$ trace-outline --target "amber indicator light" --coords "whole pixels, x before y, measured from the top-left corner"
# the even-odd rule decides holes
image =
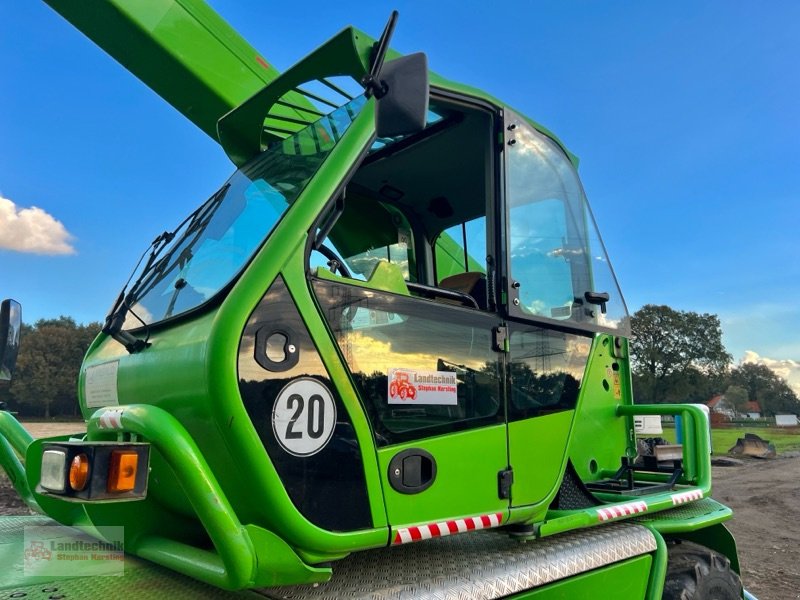
[[[69,483],[71,488],[75,491],[81,491],[86,487],[89,477],[89,460],[86,454],[81,453],[75,456],[71,462],[69,472]]]
[[[116,450],[111,453],[109,467],[109,474],[107,482],[107,492],[124,492],[133,491],[135,487],[138,459],[138,454],[133,451],[120,451]]]

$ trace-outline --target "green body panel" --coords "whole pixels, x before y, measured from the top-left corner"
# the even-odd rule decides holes
[[[668,551],[666,543],[663,537],[658,532],[651,530],[656,540],[657,547],[650,574],[647,593],[646,600],[661,600],[667,571],[668,555]]]
[[[218,138],[225,151],[234,163],[240,166],[262,151],[265,143],[278,140],[290,134],[282,132],[281,136],[264,134],[265,127],[269,131],[271,123],[268,114],[275,114],[281,107],[277,102],[299,86],[315,79],[347,75],[358,81],[367,72],[370,53],[374,40],[353,28],[346,28],[280,76],[273,84],[265,87],[220,119],[218,125]],[[308,118],[301,115],[301,123],[279,122],[280,128],[289,131],[301,130]]]
[[[377,265],[369,279],[364,282],[358,280],[350,279],[334,274],[324,268],[319,268],[315,270],[314,275],[318,278],[341,283],[345,282],[349,284],[369,289],[375,289],[408,296],[410,295],[408,288],[399,267],[382,259]]]
[[[283,579],[265,576],[270,561],[263,560],[264,573],[235,574],[233,566],[247,563],[249,537],[246,526],[274,544],[289,544],[309,563],[331,560],[356,549],[386,545],[388,536],[375,455],[372,451],[371,433],[355,396],[343,394],[363,449],[372,517],[375,529],[345,533],[327,532],[305,520],[291,502],[244,409],[239,395],[236,364],[239,339],[249,314],[281,270],[302,314],[316,313],[305,276],[304,239],[295,232],[308,230],[325,201],[331,196],[346,171],[369,142],[373,117],[370,105],[321,168],[317,176],[283,218],[283,222],[235,284],[220,307],[151,332],[148,351],[130,355],[116,342],[103,336],[91,347],[82,368],[80,390],[82,411],[88,420],[95,409],[86,406],[83,383],[87,367],[118,360],[117,390],[120,406],[146,404],[174,419],[172,435],[162,432],[161,439],[168,440],[182,430],[187,447],[202,440],[203,452],[174,451],[170,457],[155,443],[149,498],[142,502],[90,506],[80,518],[70,513],[77,505],[47,497],[55,506],[48,512],[64,523],[111,522],[124,524],[131,551],[221,587],[244,587],[258,581],[272,585],[289,583],[298,576],[275,570]],[[328,346],[319,350],[334,379],[346,379],[326,329],[320,319],[309,325],[310,333]],[[216,527],[225,546],[216,557],[189,545],[210,531]],[[172,539],[153,536],[162,532],[158,521],[166,516],[181,526],[163,532]],[[210,505],[201,510],[195,503],[198,498],[218,498],[221,514]],[[28,476],[38,482],[38,457],[28,459]],[[205,493],[187,483],[195,477],[201,478],[195,485],[211,486]],[[150,442],[154,432],[145,427],[140,431],[143,440]],[[89,427],[90,437],[102,435],[95,426],[97,415]],[[239,542],[222,531],[239,531]],[[234,516],[239,525],[224,524]],[[220,557],[226,558],[224,568],[219,565]],[[311,571],[304,567],[306,581]]]
[[[123,574],[110,576],[77,576],[74,572],[67,575],[54,575],[26,576],[23,562],[24,552],[24,531],[26,527],[44,527],[54,525],[53,521],[42,517],[32,516],[28,517],[4,517],[0,526],[0,562],[3,566],[3,574],[0,580],[0,598],[18,597],[45,598],[58,595],[64,598],[103,599],[122,597],[146,600],[162,600],[167,596],[172,600],[255,599],[264,597],[249,591],[229,592],[129,555],[124,557]],[[43,588],[54,590],[43,594]],[[69,534],[64,530],[61,535]]]
[[[645,595],[652,559],[648,554],[631,559],[551,584],[542,588],[519,594],[509,597],[518,600],[569,600],[577,598],[612,598],[616,600],[641,600]]]
[[[36,503],[27,479],[25,465],[23,461],[28,448],[34,439],[9,412],[0,411],[0,465],[6,473],[15,489],[20,496],[28,505],[37,510]]]
[[[45,0],[50,6],[212,138],[221,140],[216,124],[223,116],[244,103],[279,76],[279,72],[271,65],[203,0],[85,0],[79,3],[68,0]],[[350,27],[339,35],[351,38],[339,40],[341,52],[336,57],[353,57],[347,67],[327,62],[322,73],[306,69],[294,70],[297,79],[290,84],[290,88],[321,75],[362,73],[374,39]],[[236,162],[260,144],[266,112],[271,106],[260,103],[268,92],[264,92],[248,106],[255,107],[251,115],[248,110],[241,111],[242,122],[234,127],[229,154]],[[466,94],[500,107],[504,104],[482,90],[450,81],[431,72],[431,84],[442,89]],[[281,106],[272,106],[273,114],[303,119],[315,108],[299,93],[289,91],[286,100],[302,110]],[[555,140],[567,150],[549,130],[530,120],[535,127]],[[391,49],[386,56],[389,60],[399,55]],[[577,166],[577,158],[569,153],[573,163]],[[333,48],[327,44],[329,56]]]
[[[591,481],[612,475],[620,467],[620,458],[631,453],[629,440],[633,439],[633,424],[631,418],[617,418],[616,411],[618,404],[632,405],[632,398],[629,378],[625,376],[627,367],[622,367],[627,360],[615,358],[613,351],[615,337],[604,334],[596,337],[584,375],[576,412],[579,416],[575,421],[569,449],[569,456],[579,476],[585,481]],[[619,369],[614,371],[614,364]]]
[[[574,411],[565,411],[557,413],[510,423],[508,427],[510,463],[514,472],[514,481],[512,489],[512,507],[518,507],[535,504],[539,507],[531,517],[539,520],[547,510],[547,506],[559,487],[565,466],[567,443],[574,416]]]
[[[434,522],[452,518],[472,516],[507,511],[509,501],[498,498],[497,489],[498,473],[506,468],[508,462],[506,448],[506,428],[502,424],[380,449],[378,454],[389,522],[394,526]],[[411,447],[424,449],[436,458],[437,474],[433,485],[420,493],[408,495],[397,492],[389,484],[389,462],[395,454]]]
[[[449,276],[464,272],[464,250],[446,231],[436,240],[436,272],[439,281]],[[467,256],[467,271],[484,273],[485,267],[477,261],[471,256]]]

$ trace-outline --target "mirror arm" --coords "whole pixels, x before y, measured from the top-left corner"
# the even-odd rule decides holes
[[[398,11],[393,10],[382,34],[378,42],[373,45],[371,65],[369,73],[365,74],[361,81],[362,86],[365,88],[365,94],[367,98],[373,95],[378,99],[382,98],[388,91],[386,84],[378,79],[393,32],[399,15]]]

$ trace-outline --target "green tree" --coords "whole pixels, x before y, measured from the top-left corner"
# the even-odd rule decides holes
[[[62,316],[56,319],[43,319],[36,322],[32,327],[24,326],[21,332],[20,347],[15,375],[9,391],[14,405],[22,414],[47,418],[58,415],[78,415],[77,388],[77,377],[84,356],[90,344],[101,328],[99,322],[80,326],[70,317]]]
[[[785,413],[800,414],[800,400],[793,390],[789,387],[786,381],[765,365],[752,363],[746,363],[732,369],[730,376],[732,384],[739,386],[746,391],[748,400],[758,402],[764,415],[769,416]]]
[[[720,384],[732,358],[723,346],[720,321],[716,315],[676,310],[664,305],[646,305],[631,316],[631,354],[635,395],[640,402],[677,402],[706,400],[711,389]],[[698,389],[703,389],[703,397],[696,397]]]
[[[749,401],[748,393],[745,388],[739,385],[732,384],[727,387],[724,394],[726,400],[740,413],[744,413],[748,412],[746,406]]]

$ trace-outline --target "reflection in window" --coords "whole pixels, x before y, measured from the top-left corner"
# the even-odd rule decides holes
[[[562,150],[551,140],[512,114],[514,144],[509,146],[507,154],[508,245],[511,276],[517,284],[519,307],[523,313],[554,319],[588,323],[612,330],[628,329],[627,310],[575,169]],[[611,297],[604,307],[587,303],[586,292],[606,292]]]
[[[492,350],[491,331],[497,320],[482,314],[454,310],[448,306],[321,280],[316,280],[313,287],[372,420],[379,444],[393,443],[502,422],[503,418],[498,354]]]
[[[552,331],[534,327],[512,330],[510,338],[510,403],[509,414],[511,420],[525,418],[575,408],[583,374],[590,350],[591,338]]]

